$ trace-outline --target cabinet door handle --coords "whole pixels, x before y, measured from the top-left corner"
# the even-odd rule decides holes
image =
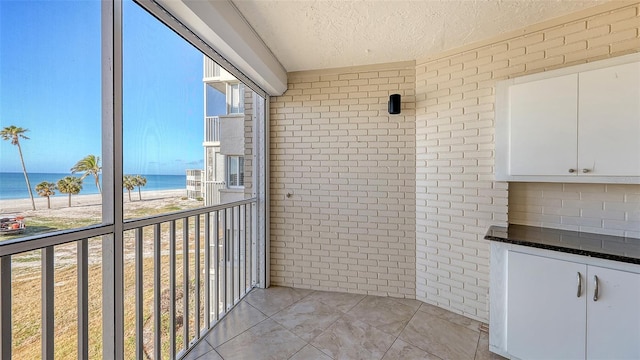
[[[580,272],[577,272],[577,296],[578,298],[581,296],[582,288],[582,283],[581,276]]]
[[[598,278],[595,274],[594,277],[594,293],[593,300],[594,302],[598,300],[599,292],[599,283]]]
[[[585,168],[581,170],[583,171],[581,172],[586,173],[588,173],[592,170]]]
[[[579,298],[582,293],[582,274],[581,276],[579,270],[578,273],[578,295],[577,295]]]
[[[570,173],[574,173],[576,170],[571,168],[567,171]]]

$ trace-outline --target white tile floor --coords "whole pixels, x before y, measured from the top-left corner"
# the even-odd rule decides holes
[[[481,331],[479,322],[415,300],[400,299],[332,292],[315,291],[281,287],[272,287],[268,289],[255,289],[222,320],[184,359],[190,360],[219,359],[231,360],[236,359],[258,360],[263,359],[319,360],[324,359],[405,360],[416,359],[449,359],[464,360],[503,359],[488,351],[488,333]]]

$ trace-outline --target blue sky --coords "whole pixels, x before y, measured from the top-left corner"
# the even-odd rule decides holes
[[[44,172],[67,173],[76,161],[89,154],[101,155],[101,75],[100,2],[93,0],[55,1],[18,1],[0,0],[0,127],[15,125],[30,130],[26,135],[31,138],[21,142],[28,172]],[[183,174],[186,168],[203,168],[203,111],[202,54],[197,50],[131,1],[124,3],[124,33],[123,37],[124,71],[124,172],[147,174]],[[0,172],[21,172],[17,149],[7,141],[0,141]],[[222,114],[224,110],[224,98],[222,94],[214,101]]]

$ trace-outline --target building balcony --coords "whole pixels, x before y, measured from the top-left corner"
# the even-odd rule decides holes
[[[220,141],[220,116],[206,116],[205,119],[205,124],[204,135],[205,133],[204,145],[218,145]]]
[[[257,207],[255,198],[233,203],[126,221],[121,244],[116,246],[108,234],[109,225],[79,230],[80,240],[68,241],[61,235],[0,242],[0,354],[2,359],[39,357],[45,358],[206,359],[343,359],[401,359],[408,358],[439,359],[500,359],[497,355],[489,353],[487,327],[482,323],[416,300],[282,287],[258,288],[262,255],[257,246]],[[26,267],[27,259],[35,259],[40,266]],[[32,306],[33,300],[39,298],[38,306]]]
[[[190,199],[196,199],[204,197],[203,188],[203,171],[199,169],[186,169],[186,185],[187,197]]]
[[[205,206],[217,205],[221,203],[221,191],[226,189],[226,183],[223,181],[204,181],[204,187],[206,196],[205,197]]]
[[[232,75],[206,56],[204,56],[203,82],[210,83],[215,83],[219,82],[224,83],[236,83],[239,81]]]
[[[244,114],[228,114],[230,115],[210,116],[205,117],[205,127],[204,131],[205,135],[204,146],[221,146],[221,153],[226,154],[240,154],[244,153],[244,139],[245,135],[244,130]]]

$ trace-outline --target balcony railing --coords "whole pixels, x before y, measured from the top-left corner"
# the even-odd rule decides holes
[[[220,77],[220,70],[221,70],[220,66],[210,59],[205,56],[204,65],[204,76],[205,78],[209,78]]]
[[[226,183],[223,181],[205,181],[205,205],[208,206],[220,204],[220,190],[226,189]]]
[[[203,80],[208,83],[222,83],[226,82],[237,83],[239,80],[212,60],[205,56],[204,58],[203,73]]]
[[[0,358],[5,359],[18,358],[113,358],[117,355],[111,352],[114,340],[108,334],[120,339],[125,359],[167,359],[180,358],[237,303],[256,285],[258,276],[256,238],[257,208],[255,198],[233,203],[126,221],[124,225],[121,258],[109,251],[115,226],[99,225],[74,231],[71,237],[79,240],[69,241],[69,233],[54,233],[47,236],[0,241]],[[122,309],[123,318],[120,322],[109,308]],[[115,290],[104,283],[111,276],[115,276]],[[124,284],[117,284],[120,273]],[[110,328],[114,316],[116,326]]]
[[[217,116],[206,116],[205,119],[205,142],[220,142],[220,118]]]

